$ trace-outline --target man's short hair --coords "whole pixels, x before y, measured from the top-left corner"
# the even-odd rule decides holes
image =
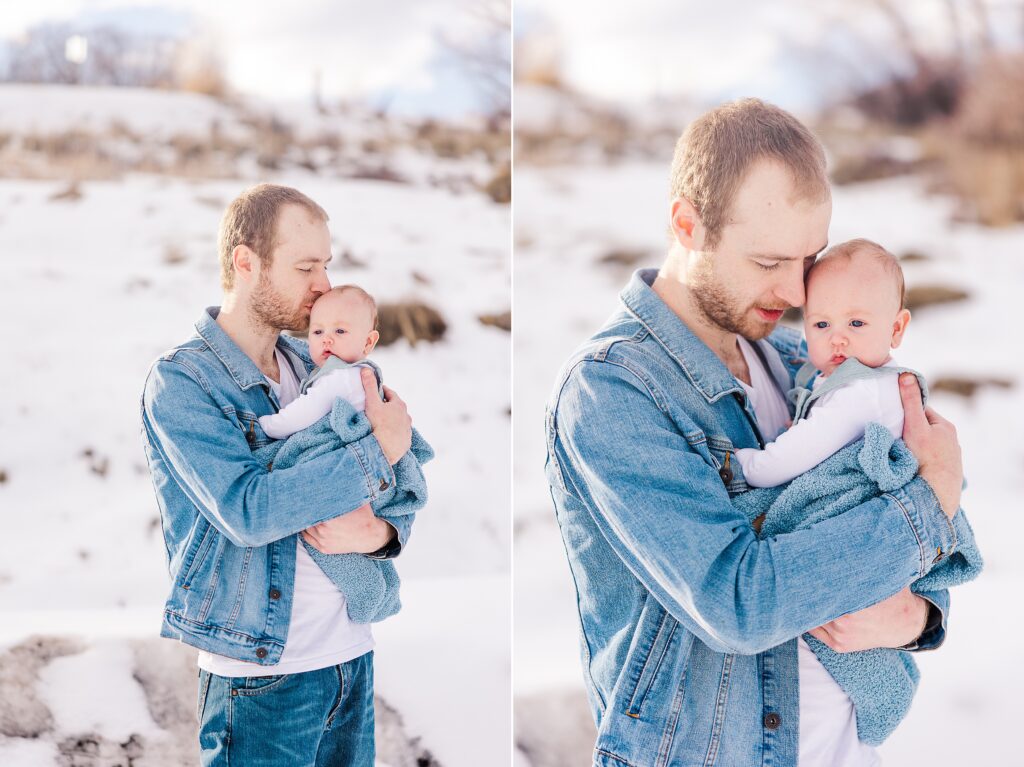
[[[352,292],[358,295],[367,305],[371,312],[372,326],[376,331],[378,324],[378,311],[376,302],[372,295],[362,288],[353,284],[345,284],[347,285],[335,286],[327,293],[335,293],[340,294],[346,292]]]
[[[727,222],[731,206],[742,181],[754,163],[762,159],[777,160],[791,172],[795,190],[801,199],[825,200],[830,195],[824,150],[819,141],[807,128],[788,112],[757,99],[747,98],[724,104],[706,113],[689,124],[677,142],[671,170],[671,199],[684,198],[695,207],[707,232],[706,246],[709,250],[716,245]]]
[[[905,288],[904,273],[897,257],[878,243],[864,238],[857,238],[834,245],[812,265],[805,276],[805,281],[809,280],[813,272],[837,260],[850,261],[856,255],[872,256],[881,265],[893,280],[896,287],[899,300],[899,310],[905,309]]]
[[[265,183],[250,187],[230,203],[221,220],[218,241],[222,288],[229,291],[234,285],[233,251],[239,245],[245,245],[255,252],[264,267],[270,267],[273,250],[276,245],[277,222],[281,209],[287,205],[297,205],[308,211],[312,218],[325,224],[329,217],[323,208],[307,196],[291,187]]]

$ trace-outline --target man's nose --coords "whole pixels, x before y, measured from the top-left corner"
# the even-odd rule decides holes
[[[326,270],[325,270],[318,273],[312,288],[313,292],[320,294],[327,292],[332,288],[326,274]]]
[[[778,298],[791,306],[798,307],[803,305],[805,301],[805,289],[802,271],[799,276],[793,275],[787,276],[786,280],[777,286],[774,292],[777,298]]]

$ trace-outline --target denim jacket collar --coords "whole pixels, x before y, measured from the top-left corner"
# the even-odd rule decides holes
[[[737,380],[715,353],[702,341],[686,325],[653,290],[651,286],[657,274],[657,269],[641,269],[635,273],[620,295],[626,309],[638,319],[679,365],[697,390],[711,403],[725,395],[743,391]]]
[[[195,326],[198,333],[218,357],[241,390],[248,390],[254,386],[267,384],[266,378],[256,365],[223,330],[215,320],[221,308],[216,306],[205,309]],[[304,364],[304,369],[295,371],[301,380],[313,365],[307,351],[297,342],[283,334],[278,337],[276,346],[286,353],[290,352]]]

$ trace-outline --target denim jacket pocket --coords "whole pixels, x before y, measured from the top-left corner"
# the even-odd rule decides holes
[[[187,552],[180,571],[178,584],[181,589],[190,590],[196,575],[201,569],[211,550],[218,534],[215,528],[200,517],[197,523],[192,543]]]
[[[730,496],[750,489],[744,480],[741,467],[735,456],[735,448],[729,437],[718,435],[707,435],[702,431],[685,434],[688,443],[718,474],[723,484]]]
[[[246,440],[251,451],[254,451],[270,443],[271,439],[266,434],[263,430],[258,421],[258,416],[252,413],[244,411],[237,411],[236,416],[239,426],[245,435]]]
[[[644,703],[654,688],[655,681],[669,652],[673,639],[679,631],[679,622],[653,599],[648,598],[643,609],[633,643],[626,661],[623,693],[629,693],[623,700],[626,704],[624,713],[631,718],[639,718]]]

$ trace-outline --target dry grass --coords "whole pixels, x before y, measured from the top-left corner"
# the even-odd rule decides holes
[[[969,294],[961,289],[938,285],[920,285],[906,288],[905,306],[912,311],[920,310],[925,307],[963,301],[969,298]]]
[[[380,334],[379,346],[390,345],[403,338],[414,346],[421,341],[432,343],[442,340],[447,330],[447,324],[440,312],[426,304],[418,301],[408,301],[404,302],[383,304],[378,307],[378,330]]]
[[[972,398],[980,388],[989,387],[1004,389],[1010,389],[1014,387],[1014,382],[1008,379],[1000,378],[981,378],[977,379],[953,376],[940,378],[929,384],[930,393],[945,392],[955,394],[967,398]]]
[[[162,259],[162,263],[169,265],[179,265],[187,261],[187,255],[182,248],[177,245],[172,244],[165,247]]]
[[[78,181],[72,181],[68,186],[50,196],[50,201],[60,201],[75,202],[81,199],[83,195]]]
[[[503,312],[495,314],[487,314],[481,315],[477,318],[483,325],[487,326],[496,327],[505,331],[511,332],[512,324],[511,311],[507,310]]]
[[[484,190],[493,202],[501,204],[510,204],[512,196],[512,183],[511,168],[510,164],[505,164],[500,167],[492,178],[485,186]]]

